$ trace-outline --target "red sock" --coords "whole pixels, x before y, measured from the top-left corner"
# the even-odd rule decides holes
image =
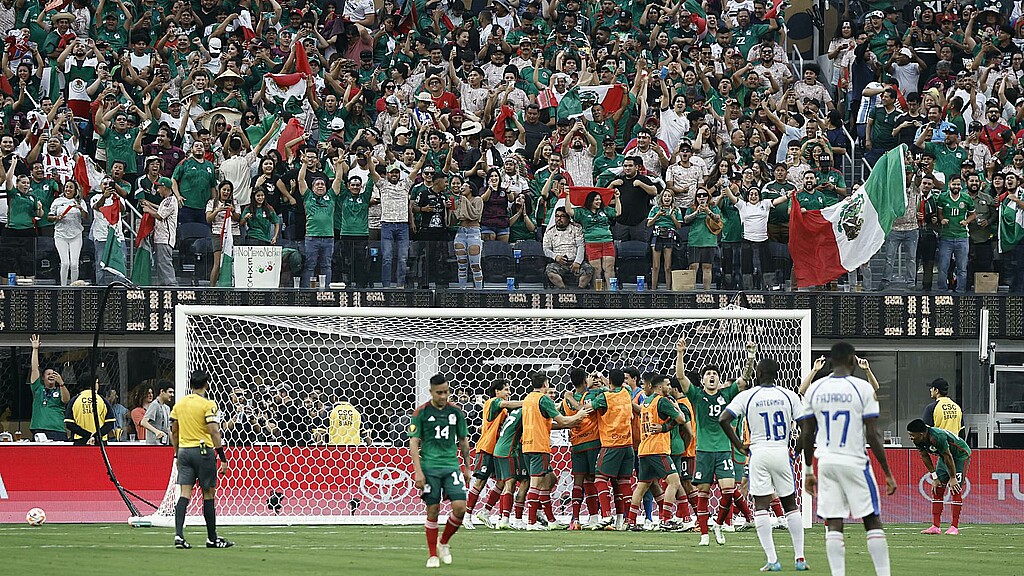
[[[699,493],[697,497],[697,503],[695,507],[697,519],[701,534],[704,535],[708,534],[709,515],[708,506],[708,495],[704,493]]]
[[[589,516],[596,516],[600,511],[600,507],[598,493],[594,482],[586,481],[583,486],[585,497],[585,502]]]
[[[504,493],[500,495],[500,516],[504,519],[508,519],[510,515],[512,507],[513,499],[513,494],[509,493]]]
[[[667,503],[667,505],[663,506],[661,510],[660,518],[663,523],[671,520],[675,513],[678,509],[677,503]]]
[[[515,501],[514,506],[514,515],[517,520],[522,520],[524,511],[525,502]]]
[[[777,496],[770,503],[771,510],[774,515],[779,518],[784,517],[785,513],[780,500]]]
[[[747,498],[740,493],[738,489],[734,489],[734,496],[733,505],[743,516],[747,523],[753,522],[753,515],[748,503]]]
[[[463,519],[452,515],[449,517],[444,530],[440,539],[440,544],[447,544],[452,536],[462,525]]]
[[[631,483],[630,479],[618,479],[616,483],[617,507],[617,514],[625,514],[629,509],[632,493]]]
[[[547,520],[551,521],[555,520],[550,492],[549,490],[539,491],[539,502],[543,509]]]
[[[657,507],[659,517],[665,517],[666,513],[670,508],[666,506],[665,497],[664,491],[653,499]],[[674,506],[671,507],[674,508]]]
[[[951,504],[952,518],[951,527],[958,527],[962,507],[962,493],[953,492],[951,496]]]
[[[480,490],[476,488],[475,483],[470,489],[467,500],[467,514],[472,514],[480,494]]]
[[[940,526],[944,502],[943,502],[946,490],[944,485],[937,490],[933,492],[932,506],[933,524],[935,526]]]
[[[626,525],[634,525],[638,516],[640,508],[638,505],[630,505],[627,512],[626,517]]]
[[[582,486],[573,486],[572,493],[572,520],[576,521],[579,520],[580,511],[583,499],[584,490]]]
[[[486,500],[485,506],[488,511],[492,510],[499,499],[502,493],[495,487],[495,489],[491,490]]]
[[[734,494],[734,490],[722,490],[722,496],[716,521],[718,525],[722,526],[730,515]]]
[[[429,557],[437,556],[437,550],[438,528],[436,521],[427,520],[424,525],[428,549]]]
[[[602,517],[610,517],[612,514],[611,488],[608,479],[601,477],[594,481],[594,484],[599,502],[599,512]]]
[[[698,496],[699,494],[695,489],[686,495],[686,499],[693,510],[697,509]]]
[[[528,524],[535,524],[537,519],[537,514],[539,503],[539,492],[536,488],[530,487],[527,493],[526,505]]]

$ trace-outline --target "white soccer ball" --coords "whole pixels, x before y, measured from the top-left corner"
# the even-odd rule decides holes
[[[42,509],[37,507],[38,508],[33,508],[27,513],[26,518],[27,523],[32,526],[40,526],[45,522],[46,518],[46,514]]]

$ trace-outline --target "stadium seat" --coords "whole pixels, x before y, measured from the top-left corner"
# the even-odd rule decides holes
[[[504,286],[507,279],[515,274],[515,265],[512,246],[508,243],[494,240],[495,241],[484,241],[482,253],[482,263],[484,282],[499,283]]]
[[[59,284],[60,258],[53,238],[41,236],[35,239],[36,244],[35,259],[35,283],[38,285],[50,285]]]
[[[518,270],[517,277],[520,283],[539,283],[547,287],[548,281],[545,269],[550,260],[544,255],[542,242],[534,240],[523,240],[518,242],[514,246],[514,250],[521,250],[521,256],[518,265]]]
[[[191,277],[191,284],[195,286],[199,280],[208,278],[212,259],[212,239],[210,226],[202,223],[190,222],[179,224],[177,231],[177,241],[176,246],[179,253],[179,261],[182,275]]]
[[[651,265],[648,243],[641,241],[625,241],[618,244],[616,248],[616,275],[619,280],[620,285],[635,283],[637,276],[644,276],[648,284]]]

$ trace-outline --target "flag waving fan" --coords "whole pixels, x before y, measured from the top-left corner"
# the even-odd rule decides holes
[[[794,264],[795,278],[798,286],[812,286],[825,284],[866,263],[882,246],[894,220],[904,214],[906,206],[905,146],[901,145],[882,156],[876,164],[862,187],[840,203],[821,210],[802,212],[798,201],[794,201],[791,215],[789,249]]]

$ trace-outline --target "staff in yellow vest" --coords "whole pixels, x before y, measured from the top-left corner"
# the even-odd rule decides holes
[[[946,430],[959,437],[962,426],[962,409],[949,396],[949,384],[944,378],[938,378],[928,384],[930,395],[933,401],[928,404],[924,412],[923,419],[927,426],[932,426]]]
[[[360,436],[361,424],[361,415],[351,403],[344,401],[339,401],[329,414],[328,440],[330,445],[346,445],[351,446],[363,444]]]
[[[69,439],[76,445],[94,445],[98,439],[107,440],[107,436],[114,428],[116,424],[112,409],[105,399],[98,394],[99,382],[97,378],[93,390],[84,390],[78,394],[66,408],[64,423],[69,432]],[[93,413],[95,405],[100,425],[99,433],[97,435],[96,420]]]

